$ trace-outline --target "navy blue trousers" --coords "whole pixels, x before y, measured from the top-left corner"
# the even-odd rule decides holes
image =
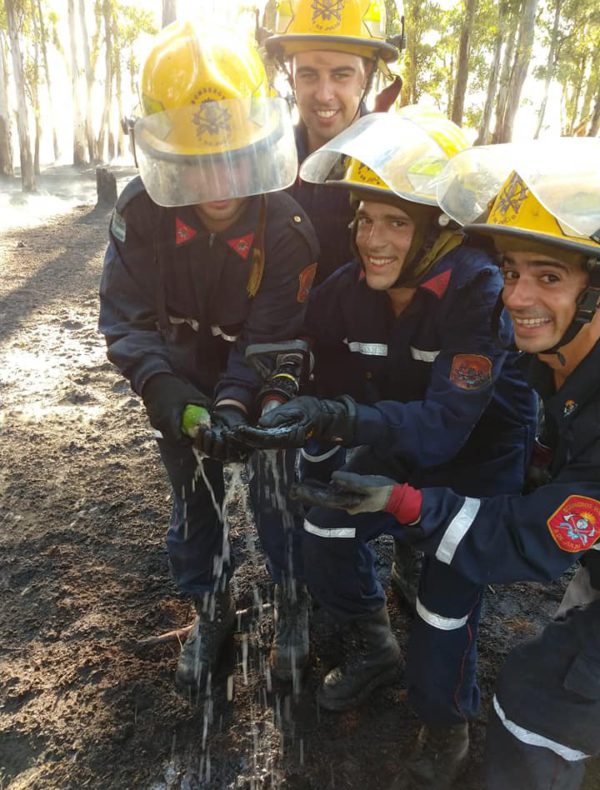
[[[201,474],[191,446],[173,444],[161,439],[158,443],[161,456],[172,486],[173,502],[166,542],[173,578],[182,592],[199,597],[213,589],[221,577],[230,578],[235,566],[229,541]],[[284,578],[303,579],[301,549],[303,510],[281,494],[294,478],[295,451],[273,452],[269,463],[267,453],[254,453],[248,463],[250,501],[261,545],[267,557],[267,566],[274,581],[279,582]],[[203,461],[205,475],[213,489],[215,498],[220,508],[224,497],[223,465],[209,458]]]
[[[571,609],[564,617],[552,622],[536,637],[521,644],[510,653],[499,675],[486,741],[486,778],[488,790],[512,790],[517,787],[532,790],[575,790],[580,787],[585,771],[585,758],[600,752],[600,600],[585,607]]]

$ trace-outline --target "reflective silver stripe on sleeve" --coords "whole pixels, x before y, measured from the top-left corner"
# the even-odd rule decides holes
[[[312,455],[306,452],[304,448],[301,448],[300,453],[303,458],[310,462],[320,462],[327,459],[331,457],[341,449],[340,446],[336,446],[318,455]]]
[[[588,758],[590,755],[564,745],[547,738],[537,733],[529,731],[507,718],[497,698],[494,694],[493,701],[494,708],[504,727],[518,740],[529,745],[545,748],[550,750],[564,759],[571,762],[578,761]]]
[[[213,336],[221,336],[225,341],[230,342],[235,342],[239,335],[229,335],[225,334],[219,326],[211,326],[211,332]]]
[[[304,524],[304,530],[310,533],[323,538],[334,538],[351,539],[355,538],[356,530],[353,528],[320,528],[305,519]]]
[[[422,350],[411,346],[410,350],[412,358],[418,361],[433,363],[439,354],[441,350],[431,351]]]
[[[364,343],[357,341],[352,341],[347,343],[348,347],[351,352],[358,353],[369,356],[388,356],[388,348],[387,344],[373,343]]]
[[[459,511],[449,524],[437,549],[435,556],[440,562],[450,565],[452,561],[457,548],[462,539],[471,526],[480,508],[481,500],[467,497]]]
[[[459,629],[465,626],[468,620],[468,615],[461,618],[449,618],[430,611],[423,605],[417,596],[416,603],[416,613],[429,625],[440,630],[449,631]]]

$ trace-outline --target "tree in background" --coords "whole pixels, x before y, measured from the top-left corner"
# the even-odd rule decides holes
[[[6,19],[12,59],[13,73],[17,103],[17,128],[18,132],[22,189],[27,192],[35,191],[36,185],[29,132],[29,123],[20,33],[25,15],[24,3],[17,0],[5,0]]]
[[[0,8],[0,175],[5,176],[12,176],[14,172],[12,160],[11,129],[11,120],[9,108],[8,93],[7,48],[5,32],[6,26],[6,15],[3,8]]]

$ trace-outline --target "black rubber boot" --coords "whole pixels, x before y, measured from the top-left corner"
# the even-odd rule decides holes
[[[449,790],[460,772],[468,753],[469,744],[468,723],[461,723],[443,728],[422,727],[419,733],[415,750],[404,764],[402,772],[393,783],[389,790]]]
[[[411,545],[402,541],[394,540],[394,555],[390,578],[391,587],[404,604],[408,605],[414,613],[415,610],[422,564],[423,553],[417,550]]]
[[[293,681],[300,676],[308,661],[309,651],[309,618],[310,600],[308,592],[305,586],[292,581],[275,586],[274,597],[274,635],[269,660],[273,675],[281,681]]]
[[[228,586],[224,591],[206,595],[202,598],[195,600],[197,616],[190,632],[182,647],[176,671],[176,682],[179,687],[198,690],[205,686],[209,672],[214,670],[219,658],[223,645],[233,629],[236,611]]]
[[[361,705],[375,688],[391,683],[398,674],[401,656],[400,649],[394,636],[391,631],[387,609],[384,605],[380,610],[368,617],[361,618],[353,622],[350,629],[343,663],[328,673],[318,691],[317,698],[320,705],[329,710],[339,711],[348,709]]]

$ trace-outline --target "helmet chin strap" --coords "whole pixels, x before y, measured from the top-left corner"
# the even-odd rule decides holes
[[[585,265],[590,274],[590,280],[588,286],[578,295],[576,303],[576,311],[573,319],[563,335],[555,345],[548,349],[536,353],[546,355],[555,354],[562,366],[566,366],[566,360],[560,349],[569,344],[575,337],[584,325],[590,322],[600,306],[600,258],[589,258]],[[500,335],[500,319],[504,306],[501,292],[496,302],[492,315],[492,335],[497,345],[504,350],[518,350],[514,342],[507,344],[503,344]]]

